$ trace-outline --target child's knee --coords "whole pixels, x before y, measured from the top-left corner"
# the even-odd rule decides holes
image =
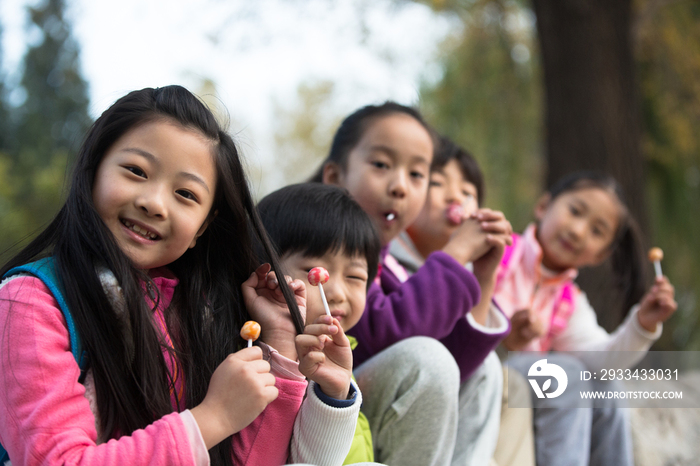
[[[454,358],[444,345],[437,340],[429,337],[418,336],[407,339],[403,341],[404,361],[415,366],[415,367],[424,377],[434,377],[438,379],[447,381],[453,378],[456,385],[459,385],[459,368]]]

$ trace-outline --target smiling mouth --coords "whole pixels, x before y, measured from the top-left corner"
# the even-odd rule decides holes
[[[561,239],[560,241],[565,250],[570,251],[574,251],[574,245],[568,241],[564,239]]]
[[[157,234],[141,227],[127,220],[121,219],[121,223],[130,230],[147,239],[156,240],[160,238]]]

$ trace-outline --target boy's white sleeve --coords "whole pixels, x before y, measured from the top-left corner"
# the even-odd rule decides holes
[[[305,398],[295,420],[292,438],[290,456],[291,463],[307,463],[320,466],[333,465],[342,465],[349,452],[353,439],[362,400],[361,392],[353,380],[352,382],[356,395],[354,403],[349,407],[337,408],[324,403],[315,392],[315,382],[309,383]]]
[[[662,324],[658,325],[655,332],[649,332],[641,326],[638,319],[639,305],[633,307],[624,321],[611,335],[598,324],[596,315],[584,292],[580,292],[577,297],[575,309],[565,330],[554,338],[552,348],[558,351],[595,351],[618,352],[638,352],[636,356],[630,358],[624,365],[628,367],[637,363],[660,336],[662,332]]]
[[[492,301],[490,305],[485,324],[483,325],[477,322],[474,318],[470,311],[466,316],[466,318],[470,325],[477,330],[483,333],[490,334],[498,334],[506,332],[508,329],[508,320],[496,304]]]

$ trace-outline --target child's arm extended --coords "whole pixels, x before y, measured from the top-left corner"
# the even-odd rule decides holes
[[[663,278],[658,280],[645,295],[639,305],[633,307],[625,320],[612,334],[608,334],[597,322],[596,315],[584,293],[580,293],[576,300],[576,307],[567,327],[553,342],[553,349],[563,351],[634,351],[641,352],[646,351],[661,334],[662,329],[658,324],[669,318],[675,311],[677,307],[674,297],[674,291],[667,278]]]

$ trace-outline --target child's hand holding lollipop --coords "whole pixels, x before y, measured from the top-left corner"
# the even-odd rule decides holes
[[[667,277],[663,276],[661,269],[660,262],[663,258],[663,251],[659,248],[652,248],[649,252],[649,260],[654,263],[655,273],[655,283],[642,299],[640,303],[640,309],[638,315],[639,322],[647,331],[654,332],[657,330],[657,324],[665,321],[677,310],[677,304],[675,300],[675,289],[671,284]]]
[[[299,370],[310,380],[315,381],[326,395],[335,399],[346,400],[349,393],[353,362],[350,343],[337,319],[327,315],[320,315],[314,322],[306,326],[304,334],[298,335],[295,340],[299,361]]]

